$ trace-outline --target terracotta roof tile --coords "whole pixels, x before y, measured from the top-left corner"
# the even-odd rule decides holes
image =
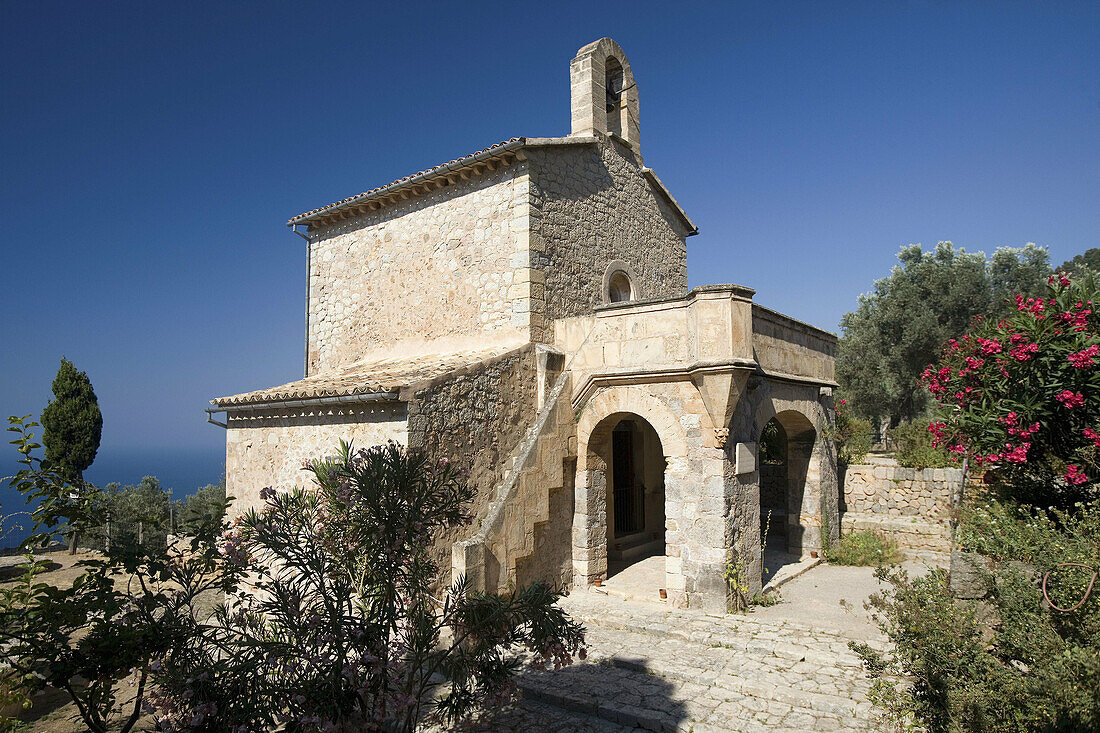
[[[398,179],[392,182],[298,215],[288,220],[287,225],[292,226],[313,218],[319,214],[333,211],[352,203],[359,202],[385,190],[398,187],[411,181],[438,173],[445,169],[461,165],[495,152],[503,152],[503,148],[519,147],[525,142],[525,138],[517,137],[504,141],[498,142],[483,149],[442,164],[433,167]]]
[[[359,363],[341,372],[316,375],[275,387],[214,399],[210,404],[221,408],[245,405],[277,404],[296,400],[377,394],[395,394],[405,387],[438,378],[451,372],[502,356],[518,348],[513,344],[480,350],[377,360]]]

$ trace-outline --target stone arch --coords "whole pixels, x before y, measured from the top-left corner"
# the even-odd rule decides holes
[[[758,446],[758,502],[761,532],[768,523],[768,508],[772,510],[772,521],[781,516],[785,526],[777,534],[785,538],[781,546],[768,542],[766,537],[760,538],[779,558],[765,563],[764,572],[771,575],[778,569],[774,566],[785,561],[784,553],[799,559],[813,556],[822,551],[822,527],[826,523],[822,479],[826,472],[823,465],[829,455],[826,445],[827,416],[819,404],[773,398],[760,402],[752,423]],[[784,455],[782,479],[785,485],[780,506],[775,506],[774,497],[769,497],[768,467],[760,460],[760,438],[767,425],[774,421],[782,431]]]
[[[609,388],[597,394],[582,409],[578,422],[577,468],[575,485],[575,511],[573,525],[573,551],[574,585],[587,585],[606,578],[608,564],[608,482],[613,430],[623,419],[638,419],[643,421],[655,432],[664,456],[664,481],[666,486],[670,476],[678,477],[686,470],[688,445],[683,428],[670,409],[660,400],[638,387],[625,386]],[[679,587],[683,584],[665,581],[667,587]]]
[[[621,302],[628,300],[637,300],[643,296],[638,287],[639,279],[633,268],[623,260],[613,260],[605,270],[602,285],[602,295],[604,303]],[[627,290],[627,297],[615,298],[615,288],[622,288],[622,283],[615,281],[617,277],[625,278]]]

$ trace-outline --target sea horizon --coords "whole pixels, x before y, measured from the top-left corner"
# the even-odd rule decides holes
[[[214,448],[159,449],[155,448],[101,448],[93,464],[84,474],[84,479],[100,488],[114,482],[124,485],[136,485],[146,476],[155,476],[163,489],[170,490],[172,499],[180,499],[195,493],[200,487],[218,483],[223,479],[225,454],[221,446]],[[27,504],[19,492],[10,487],[7,479],[22,468],[13,450],[11,456],[0,463],[0,477],[5,479],[0,487],[0,515],[7,517],[16,513],[30,512],[34,505]],[[23,513],[4,524],[4,532],[0,532],[0,550],[16,546],[31,533],[29,518]]]

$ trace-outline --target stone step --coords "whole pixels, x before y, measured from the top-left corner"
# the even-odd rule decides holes
[[[578,665],[554,672],[531,672],[521,675],[519,683],[525,699],[534,699],[574,713],[600,718],[619,725],[653,731],[702,730],[760,730],[787,727],[803,730],[857,730],[874,728],[870,705],[746,680],[737,685],[708,683],[689,674],[670,673],[663,665],[637,660],[605,661]]]
[[[571,616],[587,626],[588,660],[554,672],[526,669],[517,680],[525,697],[576,714],[602,719],[616,725],[654,731],[877,730],[876,715],[866,697],[871,684],[854,653],[848,647],[849,638],[830,631],[783,622],[765,622],[740,616],[719,617],[656,606],[583,595],[569,596],[561,602]],[[644,654],[644,658],[630,656],[626,650]]]
[[[778,621],[756,617],[752,614],[737,614],[715,615],[672,608],[664,604],[611,597],[604,593],[574,593],[562,600],[562,605],[571,616],[589,625],[646,632],[658,636],[671,636],[707,645],[733,643],[739,638],[753,638],[759,640],[781,640],[793,637],[805,637],[813,641],[818,649],[826,649],[829,655],[855,656],[848,646],[850,641],[858,641],[880,650],[885,650],[889,647],[883,638],[869,638],[848,629],[833,628],[826,625],[812,625],[786,620]]]

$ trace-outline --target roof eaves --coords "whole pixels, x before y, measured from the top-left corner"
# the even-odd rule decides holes
[[[439,177],[491,160],[503,157],[526,146],[527,138],[518,137],[496,144],[471,154],[397,180],[385,185],[296,216],[287,221],[287,227],[310,223],[347,210],[356,208],[371,200],[384,197]]]
[[[667,188],[652,169],[646,168],[642,168],[642,173],[674,209],[688,228],[687,236],[692,236],[698,234],[698,228],[688,216],[681,205],[672,195]]]
[[[230,409],[248,407],[317,405],[333,403],[388,401],[399,401],[399,393],[395,390],[376,385],[362,388],[307,390],[292,390],[255,395],[248,394],[217,398],[210,400],[210,404],[221,409]]]

